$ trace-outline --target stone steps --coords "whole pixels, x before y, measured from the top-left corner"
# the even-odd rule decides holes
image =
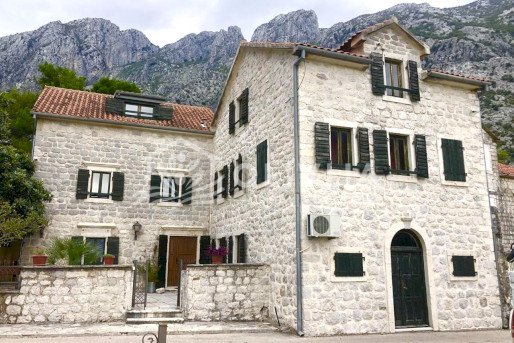
[[[127,311],[126,324],[138,324],[161,323],[183,323],[184,321],[182,314],[182,310],[178,309],[158,309],[154,310],[149,309],[145,310],[131,310]]]

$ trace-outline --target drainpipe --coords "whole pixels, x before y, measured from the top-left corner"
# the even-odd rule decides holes
[[[294,153],[295,175],[295,217],[296,239],[296,278],[297,312],[297,333],[300,337],[304,335],[303,328],[303,305],[302,282],[301,249],[301,226],[302,222],[301,211],[300,184],[300,166],[299,162],[300,158],[299,145],[299,115],[298,92],[298,67],[301,61],[305,59],[305,50],[301,49],[300,56],[295,61],[292,66],[293,72],[293,101],[294,133]]]
[[[35,143],[37,124],[37,118],[35,113],[33,113],[33,129],[31,145],[31,158],[33,161],[34,157]]]

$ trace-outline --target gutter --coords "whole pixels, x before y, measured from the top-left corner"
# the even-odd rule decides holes
[[[297,320],[297,333],[300,337],[304,335],[303,328],[303,301],[302,278],[301,251],[301,226],[302,222],[300,189],[300,171],[299,134],[299,104],[298,91],[299,87],[298,82],[298,67],[302,60],[305,60],[306,50],[302,50],[292,66],[293,78],[293,102],[294,136],[294,154],[295,176],[295,217],[296,239],[296,270]]]
[[[453,75],[448,74],[435,71],[427,71],[426,73],[426,77],[431,78],[439,79],[456,82],[475,86],[480,87],[484,87],[490,84],[490,82],[483,81],[479,80],[476,80],[465,77]]]
[[[360,64],[369,65],[371,64],[371,60],[369,58],[363,57],[332,51],[316,48],[299,45],[294,48],[293,53],[298,56],[301,56],[302,53],[306,53],[318,55],[326,57],[338,59],[356,63]]]
[[[166,127],[135,123],[116,121],[94,118],[85,118],[73,116],[60,115],[47,113],[43,112],[31,112],[35,121],[37,117],[53,119],[68,121],[90,122],[95,123],[106,124],[116,126],[122,126],[142,128],[163,131],[182,133],[194,134],[206,136],[214,136],[214,132],[179,128],[173,127]]]

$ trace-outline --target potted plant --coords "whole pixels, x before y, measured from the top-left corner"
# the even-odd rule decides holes
[[[103,261],[104,265],[112,265],[114,264],[115,256],[111,254],[104,254],[103,257]]]
[[[155,293],[156,289],[156,284],[158,281],[158,276],[159,268],[158,264],[156,260],[154,260],[148,264],[148,282],[147,289],[148,293]]]
[[[36,266],[42,266],[46,265],[48,257],[48,256],[45,252],[44,248],[40,247],[37,247],[35,250],[35,254],[33,255],[32,256],[33,265]]]
[[[207,254],[211,256],[212,265],[213,264],[221,264],[223,261],[224,256],[228,255],[229,251],[227,247],[221,246],[217,248],[213,246],[210,246],[207,251]]]

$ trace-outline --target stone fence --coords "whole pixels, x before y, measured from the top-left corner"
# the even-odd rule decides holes
[[[181,306],[186,320],[207,321],[217,321],[230,320],[247,321],[264,320],[268,318],[269,313],[270,289],[270,266],[259,264],[213,264],[209,265],[190,265],[182,272],[181,289]]]
[[[90,323],[125,320],[126,311],[131,307],[132,283],[132,266],[124,266],[120,265],[110,266],[73,266],[57,267],[53,266],[37,267],[21,267],[21,286],[19,291],[0,291],[0,323]]]

